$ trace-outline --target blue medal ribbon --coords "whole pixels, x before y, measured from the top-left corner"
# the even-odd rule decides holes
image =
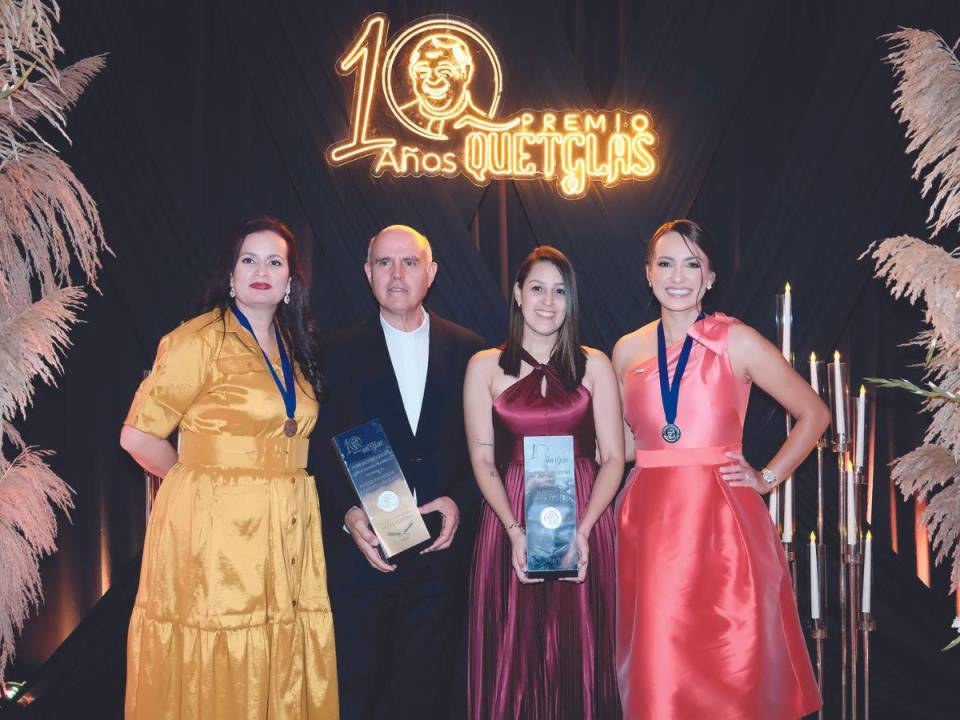
[[[231,309],[238,321],[253,337],[259,347],[274,381],[280,393],[284,403],[287,419],[284,428],[285,433],[292,437],[297,429],[294,417],[297,405],[293,368],[285,349],[278,326],[274,323],[275,335],[281,362],[283,377],[282,383],[267,355],[260,346],[249,320],[235,304],[231,304]]]
[[[681,430],[675,422],[678,408],[680,385],[693,345],[693,338],[688,334],[683,343],[672,382],[668,374],[666,341],[662,321],[658,321],[658,363],[661,398],[666,421],[661,433],[665,441],[671,443],[675,443],[681,438]],[[703,319],[703,315],[699,314],[695,322]]]

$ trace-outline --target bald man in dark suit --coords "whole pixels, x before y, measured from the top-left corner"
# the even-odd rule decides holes
[[[371,239],[365,271],[380,308],[378,314],[325,340],[326,378],[330,388],[329,402],[323,407],[312,444],[325,524],[325,547],[328,559],[328,583],[333,606],[342,717],[352,720],[409,718],[447,720],[466,716],[465,657],[468,576],[480,498],[474,480],[465,442],[461,390],[467,362],[483,345],[481,337],[424,309],[423,300],[438,271],[427,238],[411,228],[391,225]],[[438,528],[435,541],[424,551],[393,564],[382,559],[367,518],[327,439],[376,417],[381,422],[422,513]]]

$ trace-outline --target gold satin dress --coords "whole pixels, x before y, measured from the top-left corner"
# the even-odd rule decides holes
[[[231,313],[212,311],[184,323],[161,340],[152,372],[139,388],[124,424],[165,439],[179,427],[179,460],[163,479],[147,528],[139,587],[128,634],[125,714],[128,719],[323,720],[339,718],[333,621],[328,597],[317,494],[314,480],[305,471],[309,435],[316,423],[318,404],[308,384],[297,371],[296,437],[286,438],[284,404],[257,343]]]

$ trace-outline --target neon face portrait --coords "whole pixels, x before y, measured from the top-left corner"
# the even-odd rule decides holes
[[[473,78],[474,67],[470,52],[465,42],[450,33],[430,35],[421,40],[410,55],[409,72],[420,111],[424,116],[439,120],[457,117],[469,104],[469,86]]]

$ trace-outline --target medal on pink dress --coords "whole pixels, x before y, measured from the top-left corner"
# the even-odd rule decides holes
[[[673,444],[679,441],[682,433],[680,428],[676,423],[680,385],[692,348],[693,338],[688,334],[685,339],[680,353],[672,382],[669,377],[668,372],[665,334],[663,328],[662,321],[658,321],[657,331],[658,335],[658,363],[660,388],[666,423],[662,428],[661,435],[666,442]],[[703,318],[702,314],[697,316],[697,322]]]

